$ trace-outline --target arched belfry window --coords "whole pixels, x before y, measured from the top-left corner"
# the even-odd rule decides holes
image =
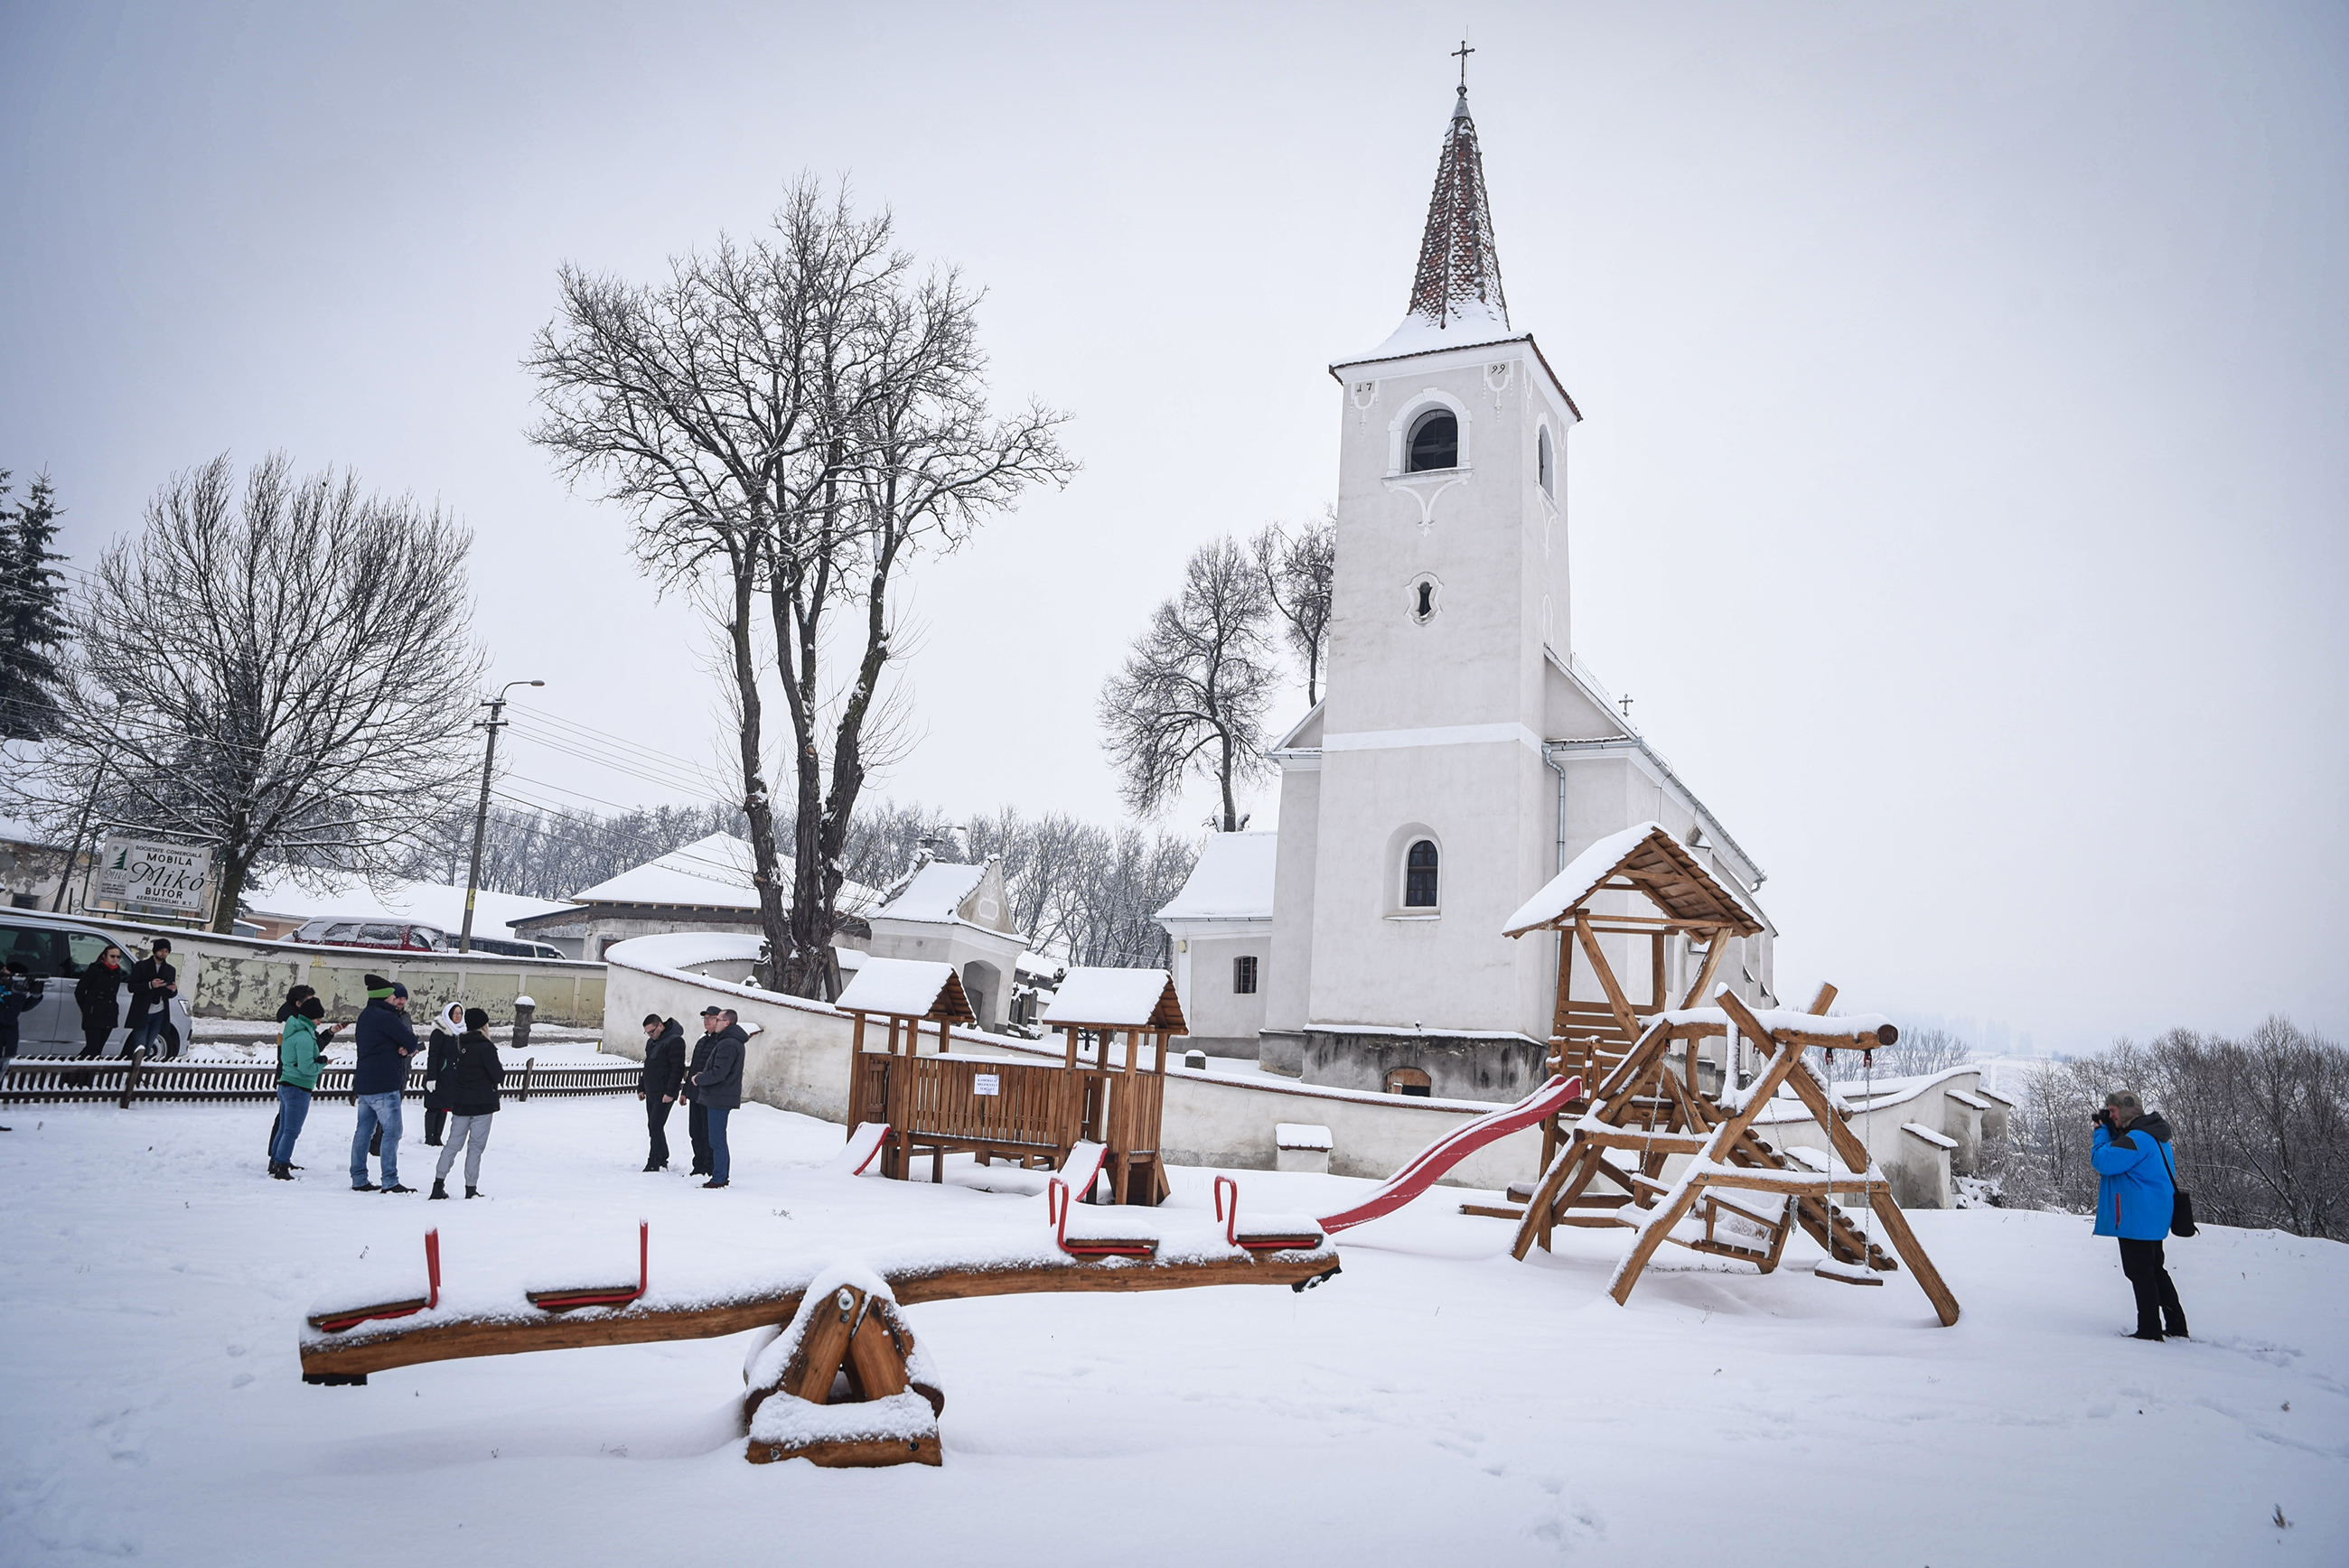
[[[1459,428],[1456,416],[1449,409],[1435,407],[1420,416],[1412,426],[1407,444],[1405,471],[1417,472],[1457,468],[1459,451]]]
[[[1422,839],[1412,844],[1406,856],[1404,895],[1403,903],[1406,908],[1438,908],[1439,879],[1439,856],[1437,846],[1430,840]]]
[[[1556,494],[1554,447],[1548,427],[1545,426],[1539,429],[1537,439],[1537,480],[1544,493],[1554,499]]]

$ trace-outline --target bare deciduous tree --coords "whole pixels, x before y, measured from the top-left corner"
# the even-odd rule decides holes
[[[1033,405],[1001,421],[989,415],[973,317],[978,300],[950,271],[917,278],[911,257],[894,248],[890,216],[857,217],[844,191],[830,198],[806,180],[792,190],[766,235],[674,262],[667,283],[644,288],[565,268],[558,318],[539,334],[529,359],[547,416],[531,433],[572,477],[599,475],[637,518],[639,560],[667,586],[699,584],[726,640],[756,887],[779,989],[826,995],[836,983],[828,947],[857,803],[885,732],[896,575],[921,549],[954,549],[981,519],[1037,482],[1063,482],[1073,469],[1056,439],[1064,415]],[[761,680],[771,668],[779,677],[789,716],[794,806],[779,812],[767,788]],[[792,834],[789,899],[784,896],[781,828]]]
[[[241,488],[226,456],[171,479],[147,506],[143,531],[99,556],[91,591],[77,603],[57,735],[43,754],[53,799],[78,801],[96,780],[98,813],[117,823],[211,843],[218,860],[212,929],[230,930],[245,882],[257,866],[386,879],[410,862],[422,828],[458,807],[477,766],[468,727],[483,660],[471,637],[466,570],[471,533],[440,510],[364,492],[354,476],[327,469],[297,480],[282,454],[254,467]]]
[[[1309,707],[1319,700],[1319,675],[1327,646],[1334,565],[1335,506],[1331,506],[1319,522],[1306,525],[1292,532],[1279,525],[1268,525],[1257,535],[1250,546],[1272,610],[1283,624],[1282,638],[1306,668]]]
[[[1239,830],[1237,785],[1267,770],[1261,753],[1265,714],[1279,679],[1265,631],[1271,606],[1265,582],[1247,552],[1229,536],[1202,545],[1187,562],[1181,591],[1157,607],[1118,671],[1106,679],[1098,707],[1107,750],[1121,775],[1121,795],[1136,813],[1154,816],[1170,803],[1192,777],[1211,777],[1220,793],[1219,830]]]

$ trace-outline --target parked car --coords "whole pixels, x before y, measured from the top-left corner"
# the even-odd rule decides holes
[[[471,941],[471,950],[498,955],[547,959],[567,959],[568,955],[556,947],[544,943],[474,935]],[[446,943],[451,951],[459,944],[456,938],[448,938]]]
[[[75,982],[109,944],[123,950],[126,968],[139,955],[131,950],[138,938],[108,935],[68,918],[13,910],[0,913],[0,962],[21,961],[43,989],[41,999],[19,1016],[19,1054],[23,1057],[72,1056],[81,1051],[84,1042],[74,992]],[[194,1036],[187,995],[187,959],[176,961],[182,977],[181,995],[171,1001],[169,1013],[185,1050]],[[128,1026],[119,1025],[108,1040],[105,1055],[121,1056],[129,1036]],[[127,984],[117,994],[119,1015],[127,1018],[130,1001]]]
[[[452,946],[440,928],[417,923],[393,923],[353,917],[327,916],[311,920],[288,935],[287,941],[330,945],[418,952],[446,951]]]

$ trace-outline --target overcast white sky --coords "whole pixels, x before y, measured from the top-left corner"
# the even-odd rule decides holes
[[[2344,421],[2349,416],[2349,13],[2337,5],[1952,5],[1160,7],[36,5],[0,6],[0,463],[56,479],[78,559],[129,526],[160,480],[220,451],[353,465],[374,485],[441,498],[478,530],[479,624],[501,678],[543,676],[547,713],[706,766],[717,722],[694,625],[631,569],[623,516],[562,486],[523,436],[532,392],[517,364],[564,262],[649,279],[669,253],[759,225],[794,173],[848,174],[919,249],[982,282],[999,392],[1066,407],[1083,473],[921,572],[912,687],[923,739],[882,789],[954,809],[1118,810],[1092,715],[1097,684],[1194,545],[1221,531],[1318,513],[1333,484],[1339,393],[1326,362],[1382,338],[1402,312],[1463,23],[1508,298],[1585,410],[1570,454],[1575,645],[1764,867],[1788,995],[1831,976],[1852,1005],[2002,1018],[2058,1049],[2178,1026],[2240,1030],[2272,1009],[2349,1035]],[[636,804],[689,792],[520,742],[517,792]]]

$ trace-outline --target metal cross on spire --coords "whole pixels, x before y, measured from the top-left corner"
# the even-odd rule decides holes
[[[1465,92],[1465,77],[1466,57],[1475,51],[1464,37],[1460,48],[1453,52],[1453,56],[1460,60],[1460,71],[1459,90],[1464,96]]]

